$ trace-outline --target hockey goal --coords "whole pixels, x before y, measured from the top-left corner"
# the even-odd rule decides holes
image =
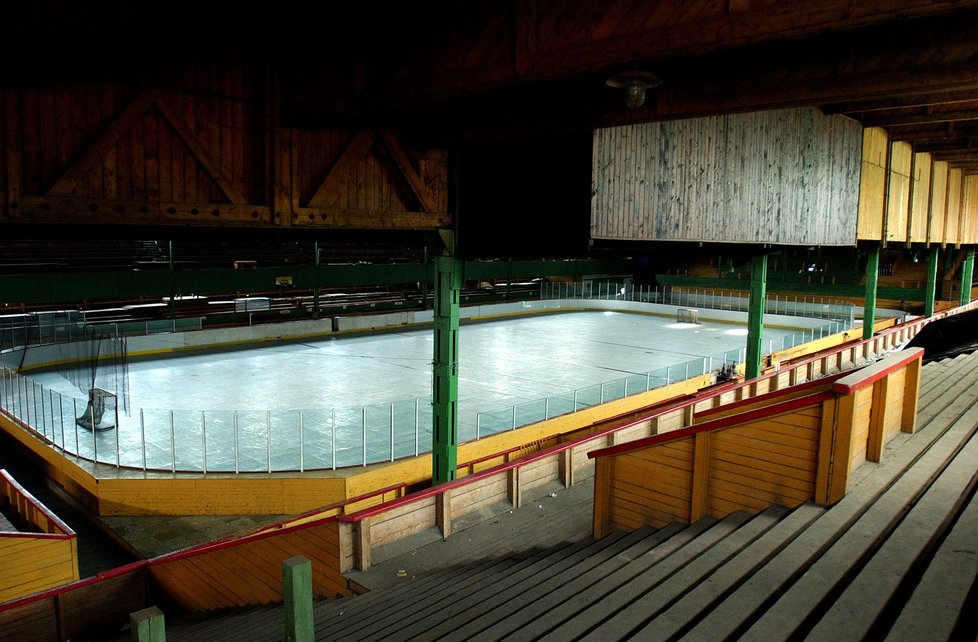
[[[678,308],[676,314],[676,319],[677,323],[699,324],[698,313],[698,309],[686,308]]]

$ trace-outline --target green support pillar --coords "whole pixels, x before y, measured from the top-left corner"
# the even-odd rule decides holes
[[[456,479],[457,467],[458,423],[458,401],[459,309],[462,278],[462,261],[452,256],[438,256],[435,261],[434,318],[433,406],[433,469],[432,480],[433,486]]]
[[[875,245],[869,249],[867,258],[866,275],[866,287],[864,301],[863,330],[863,339],[869,339],[874,335],[875,315],[880,249],[880,245]]]
[[[751,276],[748,307],[748,331],[746,355],[746,378],[751,379],[759,376],[761,367],[763,323],[766,289],[767,254],[753,257],[751,267]]]
[[[960,299],[960,305],[965,305],[969,303],[971,299],[971,287],[973,279],[974,265],[974,248],[969,248],[965,250],[965,257],[962,266],[961,288]]]
[[[320,252],[319,243],[315,241],[314,246],[315,283],[313,293],[313,303],[314,305],[313,316],[314,320],[319,318],[320,304]]]
[[[939,257],[939,247],[935,245],[929,249],[927,261],[927,279],[925,295],[925,303],[924,316],[929,317],[933,316],[935,307],[937,280]]]
[[[174,251],[173,242],[171,239],[168,244],[169,271],[173,272],[175,268]],[[169,305],[169,315],[171,320],[175,320],[175,293],[171,290]]]

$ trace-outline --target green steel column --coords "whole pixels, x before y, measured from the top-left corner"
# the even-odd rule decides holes
[[[175,268],[174,253],[173,241],[171,239],[168,244],[169,271],[173,272]],[[171,320],[175,319],[175,293],[171,290],[169,304],[169,315]]]
[[[929,249],[927,261],[927,281],[925,295],[925,303],[924,316],[927,317],[933,316],[935,305],[939,256],[939,247],[935,245]]]
[[[427,246],[424,247],[423,262],[423,279],[421,284],[422,290],[422,309],[427,311],[428,307],[427,305],[428,287],[428,269],[429,259]]]
[[[462,261],[452,256],[439,256],[435,258],[434,319],[433,408],[433,486],[456,479],[458,434],[458,400],[459,308],[462,277]]]
[[[315,241],[314,246],[315,283],[313,291],[313,303],[314,305],[313,318],[318,319],[319,317],[320,305],[320,252],[319,243]]]
[[[973,279],[974,265],[974,248],[969,248],[965,250],[965,258],[962,267],[960,302],[962,306],[970,302],[971,298],[971,287]]]
[[[875,244],[870,250],[867,258],[866,275],[866,288],[864,300],[863,331],[863,338],[868,339],[872,337],[874,333],[876,300],[877,296],[877,288],[879,264],[880,246]]]
[[[748,307],[748,331],[746,357],[746,379],[752,379],[760,375],[762,348],[763,320],[766,290],[767,254],[753,257],[751,268],[751,276]]]

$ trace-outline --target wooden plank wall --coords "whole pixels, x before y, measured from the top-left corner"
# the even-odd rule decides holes
[[[911,174],[913,159],[913,153],[911,145],[904,141],[893,141],[890,147],[885,228],[885,239],[889,242],[902,242],[907,240],[908,215],[910,202]]]
[[[450,223],[448,212],[448,156],[445,150],[413,148],[394,132],[342,128],[308,131],[280,126],[278,71],[240,51],[229,50],[222,55],[184,62],[165,77],[143,77],[142,73],[68,82],[41,79],[25,88],[4,90],[0,144],[4,210],[9,221],[44,222],[279,227],[291,226],[436,228]]]
[[[814,109],[792,109],[600,129],[595,131],[592,173],[592,238],[642,240],[677,240],[750,243],[852,245],[856,242],[855,213],[859,181],[861,128],[855,122],[839,116],[824,116]]]
[[[948,188],[948,163],[944,161],[933,161],[932,166],[933,170],[931,184],[931,195],[929,224],[926,242],[934,244],[943,244],[945,240],[945,222],[947,206]]]
[[[689,428],[675,439],[654,438],[593,453],[596,460],[594,535],[598,538],[614,531],[631,531],[644,525],[660,527],[669,522],[692,523],[705,516],[721,519],[738,510],[757,513],[774,504],[793,508],[812,498],[831,505],[844,496],[852,470],[864,461],[879,461],[886,443],[898,432],[914,432],[917,407],[922,349],[895,354],[834,381],[831,392],[816,392],[800,398],[790,386],[769,400],[765,409],[738,408],[740,412]]]
[[[961,218],[962,222],[961,242],[967,244],[973,244],[978,243],[978,175],[972,174],[963,177],[962,188]]]
[[[886,187],[889,147],[887,132],[882,128],[868,128],[863,131],[863,137],[857,225],[857,239],[862,240],[882,240],[886,201]]]
[[[339,526],[334,517],[321,521],[192,550],[150,560],[149,573],[168,596],[190,611],[199,611],[266,604],[282,600],[281,563],[294,555],[303,555],[312,561],[314,597],[321,598],[348,594],[346,580],[340,575]]]
[[[21,602],[0,606],[0,640],[57,640],[102,638],[108,629],[99,630],[107,625],[117,628],[127,620],[130,613],[149,606],[145,562],[140,562],[108,572],[96,578],[90,578]]]
[[[946,206],[945,215],[945,244],[960,244],[960,230],[959,223],[961,207],[961,200],[963,180],[962,169],[949,169],[948,173]]]
[[[931,154],[926,153],[914,153],[913,158],[913,174],[911,184],[911,197],[908,228],[908,238],[909,242],[923,243],[927,241],[928,224],[930,216],[931,194],[931,180],[933,171]]]
[[[0,584],[0,602],[15,599],[68,583],[79,579],[76,538],[45,535],[33,535],[29,533],[15,533],[1,532],[0,537],[0,576],[3,580]]]

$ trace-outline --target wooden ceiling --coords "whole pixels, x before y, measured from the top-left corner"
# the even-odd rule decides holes
[[[885,128],[895,137],[967,170],[978,169],[978,0],[821,0],[814,2],[771,0],[429,0],[420,4],[377,0],[311,4],[287,0],[254,9],[220,3],[103,0],[96,3],[40,0],[10,6],[0,31],[0,79],[36,74],[74,74],[85,68],[147,66],[206,54],[234,44],[275,62],[282,71],[282,117],[289,126],[320,128],[351,125],[392,126],[434,145],[580,130],[601,126],[795,106],[816,106]],[[636,69],[652,72],[664,80],[640,109],[628,110],[606,80],[617,72]]]
[[[297,48],[286,67],[284,117],[299,125],[324,126],[346,121],[387,123],[438,143],[549,133],[611,125],[794,106],[818,106],[831,113],[843,113],[869,126],[883,126],[896,138],[968,170],[978,166],[978,2],[820,0],[816,3],[775,0],[704,0],[644,2],[637,0],[514,0],[510,2],[429,2],[424,9],[396,10],[381,22],[377,3],[361,3],[349,11],[351,30],[338,44],[321,41]],[[606,80],[617,72],[635,69],[653,72],[665,81],[638,110],[625,109],[618,91],[607,86]]]

